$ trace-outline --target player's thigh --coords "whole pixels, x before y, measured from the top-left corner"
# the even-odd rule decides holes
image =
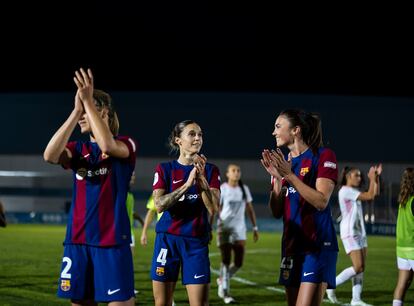
[[[186,285],[186,287],[190,305],[208,305],[208,299],[210,284],[188,284],[190,285]]]
[[[155,304],[156,305],[171,305],[173,300],[173,295],[176,284],[176,282],[162,282],[153,280],[152,284],[153,288],[153,293]]]

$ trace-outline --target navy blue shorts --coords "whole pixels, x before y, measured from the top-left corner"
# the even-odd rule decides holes
[[[134,280],[132,256],[129,244],[124,245],[104,248],[85,245],[65,245],[60,277],[59,279],[58,296],[62,298],[66,298],[74,300],[83,300],[90,299],[99,302],[125,301],[134,296]]]
[[[154,248],[154,252],[151,273],[152,280],[163,282],[176,282],[181,268],[182,285],[193,284],[206,284],[210,283],[210,263],[208,255],[208,237],[204,238],[187,237],[183,236],[178,236],[166,233],[157,233]]]
[[[290,256],[282,257],[280,267],[279,284],[288,287],[295,287],[299,288],[300,286],[302,273],[302,269],[304,257],[303,255],[296,255],[294,256]]]
[[[322,251],[317,253],[306,254],[304,258],[302,273],[301,282],[319,283],[326,282],[328,285],[328,289],[336,289],[336,265],[338,253],[337,251]]]

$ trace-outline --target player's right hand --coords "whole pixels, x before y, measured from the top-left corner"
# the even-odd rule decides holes
[[[142,246],[146,246],[147,244],[147,235],[144,233],[141,234],[140,242]]]
[[[77,90],[74,101],[74,110],[82,116],[84,112],[84,108],[81,100],[79,94],[79,90]]]

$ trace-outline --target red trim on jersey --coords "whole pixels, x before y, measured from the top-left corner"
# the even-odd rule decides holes
[[[100,245],[105,246],[116,245],[115,232],[115,218],[114,214],[115,208],[115,200],[113,196],[112,184],[111,183],[112,176],[112,172],[109,164],[107,164],[108,168],[108,176],[101,176],[101,187],[99,197],[98,199],[99,203],[98,211],[99,217],[99,223],[100,233],[104,233],[104,236],[100,237]]]
[[[86,219],[86,177],[82,180],[77,179],[76,184],[76,195],[75,206],[73,210],[72,223],[72,243],[86,243],[85,223]]]

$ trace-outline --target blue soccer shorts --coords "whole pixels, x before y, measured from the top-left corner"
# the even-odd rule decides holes
[[[69,244],[64,246],[64,252],[58,289],[58,297],[67,298],[74,300],[86,300],[90,299],[99,302],[126,301],[134,296],[134,280],[132,256],[129,244],[111,247],[97,247],[85,245],[73,245]]]
[[[328,251],[324,250],[317,253],[306,254],[304,260],[303,264],[301,282],[319,283],[326,282],[328,285],[328,289],[336,289],[336,265],[338,253],[337,251]]]
[[[163,282],[176,282],[181,268],[182,285],[193,284],[206,284],[210,283],[210,263],[208,255],[208,237],[203,238],[179,236],[166,233],[157,233],[155,242],[153,259],[152,263],[151,276],[153,280]]]

